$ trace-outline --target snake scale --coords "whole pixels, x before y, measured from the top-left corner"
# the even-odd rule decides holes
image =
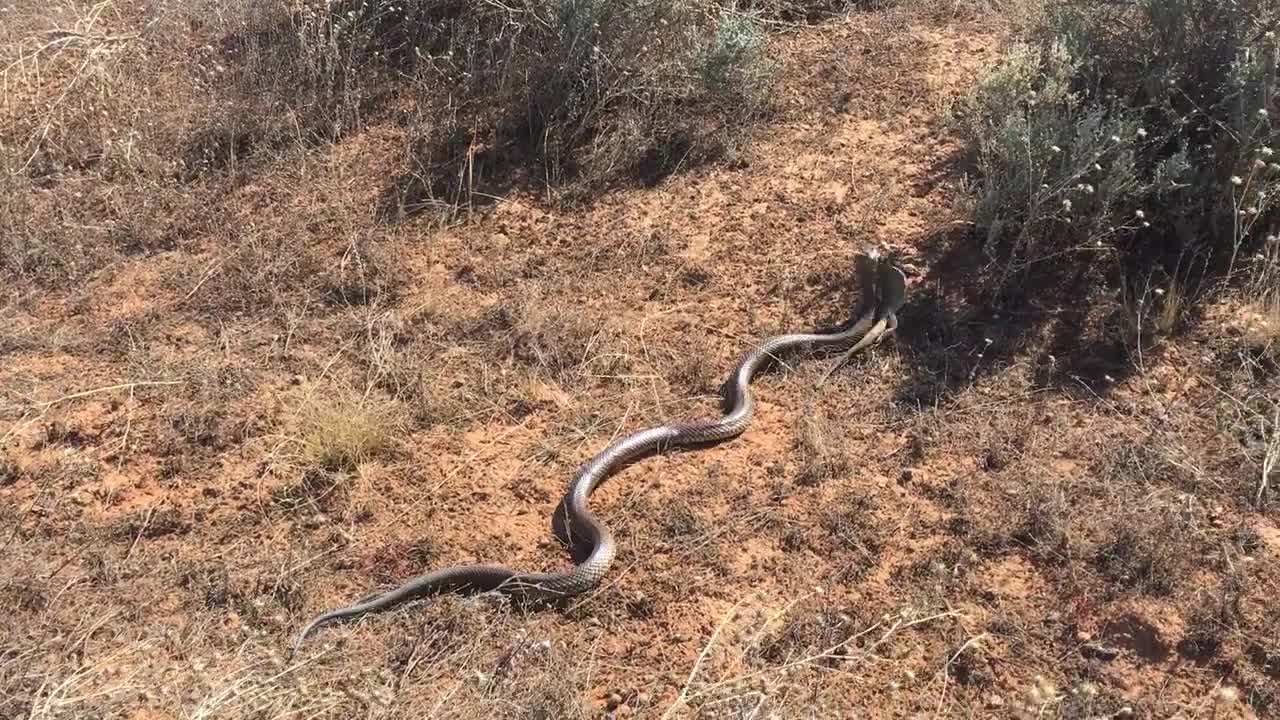
[[[832,349],[851,345],[838,362],[875,343],[897,327],[897,312],[905,302],[905,275],[876,252],[856,257],[855,269],[863,295],[860,307],[848,324],[829,332],[795,333],[771,336],[743,356],[724,386],[724,414],[719,420],[695,423],[667,424],[642,430],[613,442],[578,470],[553,517],[553,533],[569,547],[577,563],[569,572],[522,572],[498,566],[476,565],[445,568],[419,575],[388,591],[372,595],[352,605],[325,612],[311,621],[296,638],[294,650],[317,628],[334,621],[355,619],[368,613],[381,611],[420,597],[445,593],[476,593],[497,592],[523,601],[546,602],[581,594],[597,586],[615,559],[617,546],[610,530],[591,513],[587,502],[595,488],[618,469],[642,457],[674,447],[706,445],[741,435],[752,418],[755,402],[748,386],[757,371],[783,354],[803,350]]]

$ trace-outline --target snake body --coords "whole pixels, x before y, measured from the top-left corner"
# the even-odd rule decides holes
[[[384,593],[375,594],[349,606],[331,610],[316,617],[299,633],[294,649],[316,628],[334,621],[354,619],[368,613],[382,611],[412,599],[444,593],[474,593],[497,592],[525,601],[552,601],[580,594],[597,586],[614,561],[618,548],[609,529],[594,516],[587,505],[591,493],[609,476],[623,466],[644,456],[674,447],[704,445],[740,436],[752,419],[754,404],[749,382],[761,368],[784,353],[849,346],[844,358],[873,344],[897,327],[897,312],[905,302],[905,279],[902,272],[874,253],[857,257],[855,268],[863,293],[862,306],[848,325],[830,332],[794,333],[772,336],[745,354],[724,386],[725,414],[717,421],[663,425],[639,431],[614,442],[579,469],[553,517],[553,531],[572,551],[578,564],[567,572],[522,572],[498,566],[476,565],[446,568],[419,575]]]

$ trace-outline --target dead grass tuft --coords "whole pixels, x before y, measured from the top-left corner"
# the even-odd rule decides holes
[[[21,471],[17,463],[6,455],[0,455],[0,487],[3,487],[14,484],[19,478]]]
[[[1034,556],[1048,563],[1062,563],[1071,557],[1070,508],[1067,488],[1060,482],[1040,476],[1030,478],[1021,498],[1021,515],[1013,529],[1012,538],[1027,547]]]
[[[884,532],[874,517],[875,503],[868,495],[857,493],[849,493],[839,497],[827,505],[819,520],[822,529],[830,539],[830,545],[835,550],[839,570],[836,579],[839,583],[852,583],[860,580],[879,563],[884,547]]]
[[[1240,608],[1244,590],[1238,577],[1225,579],[1217,588],[1204,590],[1196,593],[1196,601],[1186,616],[1186,628],[1178,645],[1180,652],[1193,659],[1203,662],[1216,656],[1228,640],[1239,632],[1244,619]]]
[[[839,441],[842,436],[835,421],[828,416],[820,413],[805,413],[799,418],[796,431],[796,445],[799,455],[800,468],[796,480],[797,484],[804,486],[816,486],[826,481],[835,479],[848,474],[851,465],[848,453]]]
[[[1175,503],[1159,498],[1150,498],[1145,505],[1112,517],[1094,556],[1095,564],[1107,579],[1122,587],[1133,588],[1150,595],[1169,595],[1205,549],[1199,541],[1200,534],[1194,523],[1194,508],[1189,504],[1179,507]]]
[[[1250,304],[1243,308],[1243,325],[1248,343],[1254,347],[1259,348],[1268,353],[1280,354],[1280,291],[1260,295]]]
[[[510,310],[498,310],[492,321],[495,327],[508,329],[500,347],[507,359],[563,384],[574,385],[592,378],[607,378],[626,371],[630,365],[630,358],[621,350],[617,333],[606,323],[602,323],[568,304],[529,299],[518,303]]]
[[[403,422],[401,409],[395,402],[333,386],[310,389],[290,415],[288,422],[301,459],[305,465],[332,471],[353,471],[362,463],[393,447]]]

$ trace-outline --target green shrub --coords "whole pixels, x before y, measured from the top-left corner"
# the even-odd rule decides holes
[[[1275,74],[1278,46],[1273,31],[1277,12],[1262,0],[1143,0],[1125,4],[1102,0],[1079,0],[1054,7],[1043,27],[982,80],[968,107],[967,118],[984,180],[976,221],[986,236],[993,277],[999,287],[1044,263],[1115,262],[1125,275],[1169,272],[1191,260],[1229,275],[1242,268],[1241,257],[1261,246],[1275,218],[1275,191],[1280,188],[1280,166],[1273,157]]]

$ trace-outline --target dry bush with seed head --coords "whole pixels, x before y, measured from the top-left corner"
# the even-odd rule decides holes
[[[1262,248],[1252,257],[1250,265],[1250,281],[1245,294],[1243,325],[1248,343],[1274,355],[1280,354],[1280,236],[1268,235]]]
[[[178,162],[171,152],[189,119],[207,111],[213,102],[198,78],[200,72],[155,24],[141,29],[133,15],[112,3],[85,6],[69,2],[7,7],[0,38],[0,66],[5,88],[0,100],[0,224],[7,228],[0,241],[0,278],[58,286],[89,275],[119,257],[174,249],[206,213],[207,199],[190,193],[177,178]],[[138,67],[166,67],[166,72],[138,73]]]
[[[507,5],[468,1],[464,3],[372,1],[335,3],[329,15],[291,23],[307,30],[315,22],[322,34],[303,40],[302,47],[317,46],[337,79],[353,77],[347,65],[354,62],[360,74],[392,71],[408,78],[422,99],[406,149],[409,170],[397,180],[390,201],[397,212],[489,204],[517,182],[543,187],[551,194],[574,182],[590,188],[629,178],[653,184],[686,163],[714,155],[716,114],[739,120],[753,116],[764,102],[768,63],[756,22],[747,15],[716,17],[708,8],[681,0],[657,0],[627,5],[588,0],[561,2],[527,0]],[[294,53],[307,78],[316,63],[304,53]],[[369,81],[331,82],[333,94]]]
[[[1276,34],[1267,30],[1275,21],[1275,9],[1257,1],[1224,5],[1214,0],[1162,0],[1134,5],[1090,0],[1053,7],[1031,39],[985,76],[966,110],[984,179],[976,221],[986,238],[992,283],[1002,289],[1013,279],[1056,268],[1095,269],[1099,282],[1112,282],[1118,267],[1123,275],[1149,275],[1152,268],[1172,270],[1190,259],[1206,271],[1234,278],[1272,223],[1280,166],[1273,161]],[[1177,320],[1157,312],[1156,323],[1168,326]],[[1195,298],[1180,293],[1179,306]]]
[[[1259,297],[1244,308],[1245,315],[1243,324],[1249,344],[1273,355],[1280,349],[1280,292]]]

